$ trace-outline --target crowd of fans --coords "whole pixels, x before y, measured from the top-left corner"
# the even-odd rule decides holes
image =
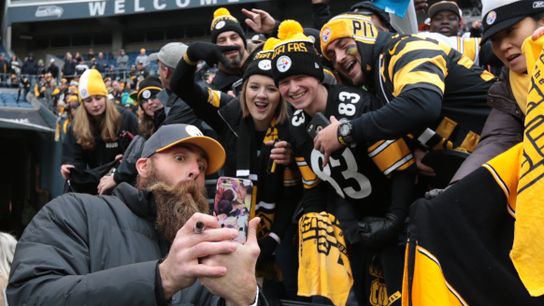
[[[481,165],[522,141],[529,79],[521,49],[522,41],[544,26],[544,8],[529,1],[483,0],[483,20],[472,23],[471,33],[462,33],[463,14],[455,1],[440,1],[427,8],[426,0],[416,0],[415,9],[427,11],[429,21],[420,35],[396,35],[388,15],[369,0],[355,4],[350,11],[333,16],[326,1],[313,2],[314,28],[304,28],[295,20],[276,21],[267,11],[242,9],[246,26],[259,35],[250,40],[240,22],[226,8],[218,8],[211,19],[211,42],[170,42],[151,55],[141,48],[133,66],[122,49],[113,63],[91,49],[86,57],[66,53],[62,68],[52,59],[47,67],[29,55],[21,65],[14,56],[10,63],[0,54],[0,67],[6,75],[39,75],[33,93],[59,115],[55,139],[63,143],[61,174],[66,181],[66,193],[41,210],[20,239],[6,296],[11,303],[161,304],[189,302],[198,305],[215,304],[220,297],[228,304],[279,305],[282,298],[327,305],[415,305],[432,292],[413,287],[418,270],[404,258],[408,238],[422,221],[408,218],[420,198],[433,201],[459,195],[454,189],[477,175]],[[209,209],[231,215],[237,220],[245,215],[233,207],[242,203],[237,196],[227,193],[214,196],[218,176],[250,180],[253,184],[250,213],[257,218],[231,232],[207,214]],[[475,298],[457,282],[449,285],[461,302]],[[230,244],[238,229],[248,234],[246,244]],[[4,83],[12,87],[19,77],[8,77]],[[511,262],[505,269],[517,277]],[[542,301],[522,296],[539,306]],[[202,195],[206,186],[209,201]],[[433,300],[437,306],[446,300]]]

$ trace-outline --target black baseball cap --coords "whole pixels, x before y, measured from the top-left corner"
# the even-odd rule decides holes
[[[519,0],[515,1],[509,0],[484,0],[482,3],[482,15],[483,33],[481,43],[482,44],[494,35],[514,25],[522,20],[522,19],[544,11],[544,1],[540,0]]]
[[[143,149],[141,158],[150,158],[153,154],[161,152],[180,144],[192,144],[202,149],[207,155],[208,166],[206,174],[211,174],[220,170],[223,166],[226,156],[225,150],[219,142],[212,138],[204,135],[196,126],[184,124],[171,124],[161,126],[145,143]]]

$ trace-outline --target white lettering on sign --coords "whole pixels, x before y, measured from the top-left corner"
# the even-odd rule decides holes
[[[160,0],[154,0],[153,3],[154,8],[157,10],[161,10],[165,8],[166,8],[166,4],[164,3],[162,3],[161,5]]]
[[[190,0],[176,0],[176,3],[177,7],[182,8],[186,7],[190,4]]]
[[[202,0],[200,1],[201,5],[213,5],[217,4],[217,0]]]
[[[140,6],[140,0],[134,0],[135,5],[134,10],[136,12],[141,12],[145,11],[145,8]]]
[[[115,0],[114,7],[114,13],[117,14],[121,14],[125,13],[125,0]]]
[[[101,16],[105,14],[106,1],[101,1],[99,2],[89,2],[89,10],[90,16]]]

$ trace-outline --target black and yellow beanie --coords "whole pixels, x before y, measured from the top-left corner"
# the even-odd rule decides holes
[[[334,17],[323,26],[320,32],[320,39],[322,54],[328,60],[332,60],[327,55],[327,47],[334,41],[338,39],[347,37],[352,38],[356,41],[361,58],[364,70],[369,71],[372,69],[370,61],[368,62],[371,58],[372,53],[379,31],[373,24],[369,16],[356,13],[344,13]]]
[[[274,38],[269,38],[263,45],[262,50],[258,51],[251,59],[244,70],[243,77],[244,81],[248,79],[251,75],[262,75],[274,78],[272,66],[273,55],[274,53],[274,48],[279,41],[278,39]]]
[[[274,74],[274,78],[277,84],[284,78],[295,75],[307,75],[315,77],[321,82],[324,77],[321,60],[310,38],[304,35],[302,26],[296,20],[285,20],[280,25],[278,31],[278,42],[274,49],[274,57],[272,65]]]
[[[214,11],[213,19],[211,25],[210,29],[211,31],[212,41],[215,45],[218,35],[224,32],[229,31],[233,31],[239,34],[244,42],[244,47],[247,44],[244,30],[237,19],[231,15],[228,9],[222,7]]]

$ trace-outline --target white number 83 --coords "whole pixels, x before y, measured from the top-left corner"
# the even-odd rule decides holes
[[[324,159],[324,155],[320,152],[314,149],[311,151],[311,167],[314,172],[321,180],[326,181],[331,185],[342,198],[348,197],[354,199],[361,199],[370,195],[372,190],[371,184],[368,178],[364,175],[358,172],[358,167],[352,151],[347,147],[342,153],[339,159],[329,157],[329,162],[326,167],[322,167]],[[346,165],[346,169],[341,172],[344,182],[350,180],[356,182],[358,188],[356,188],[349,186],[342,188],[340,184],[331,176],[333,168],[341,166],[342,164],[341,160],[344,160],[344,164]]]

